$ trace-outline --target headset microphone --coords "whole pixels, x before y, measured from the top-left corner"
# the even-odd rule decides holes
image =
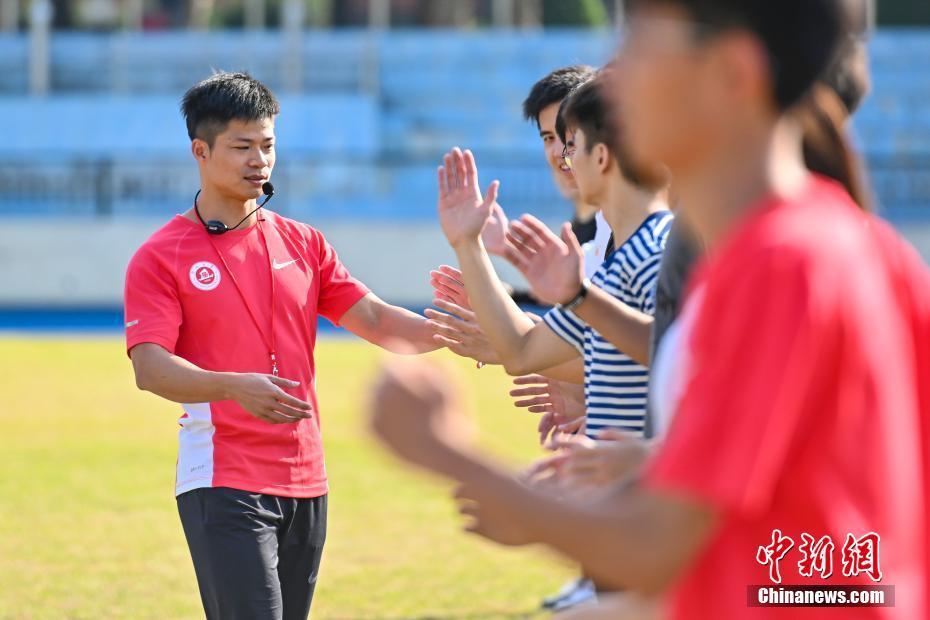
[[[266,198],[259,205],[234,226],[228,228],[223,222],[216,220],[204,221],[199,211],[197,200],[201,192],[199,189],[194,200],[194,207],[196,215],[208,233],[215,235],[220,235],[237,228],[257,211],[265,206],[275,193],[274,187],[271,182],[265,182],[262,186],[262,191]]]

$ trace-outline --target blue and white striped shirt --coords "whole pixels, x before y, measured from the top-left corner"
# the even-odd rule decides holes
[[[631,432],[642,436],[648,390],[648,370],[617,349],[597,332],[569,311],[556,306],[544,316],[545,323],[557,334],[576,348],[583,355],[585,375],[585,390],[588,436],[594,438],[603,430],[609,428]],[[654,313],[656,283],[662,255],[674,216],[669,210],[650,214],[631,236],[608,257],[592,278],[592,283],[631,307],[648,314]]]

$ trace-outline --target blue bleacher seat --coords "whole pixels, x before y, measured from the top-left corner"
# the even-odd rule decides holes
[[[521,104],[532,83],[550,70],[569,63],[604,64],[616,43],[614,33],[604,30],[395,30],[387,32],[349,30],[307,31],[295,42],[281,32],[54,33],[52,52],[52,95],[44,99],[28,97],[27,42],[25,35],[0,35],[0,113],[10,120],[0,143],[0,181],[12,190],[0,195],[0,213],[15,209],[30,187],[42,187],[29,196],[36,213],[160,213],[187,200],[197,177],[189,162],[189,147],[177,103],[185,89],[215,69],[250,71],[278,92],[284,111],[278,123],[279,162],[274,181],[283,189],[275,200],[279,210],[346,217],[418,219],[434,216],[435,168],[443,151],[454,145],[472,148],[478,157],[484,183],[496,177],[503,181],[501,200],[515,210],[559,214],[565,205],[549,181],[534,125],[522,121]],[[925,74],[930,62],[930,30],[890,29],[877,32],[870,42],[874,91],[854,121],[855,132],[872,165],[879,199],[891,209],[930,208],[926,179],[930,174],[930,83]],[[296,83],[287,74],[299,68]]]

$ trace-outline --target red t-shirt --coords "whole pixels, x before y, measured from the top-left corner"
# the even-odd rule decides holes
[[[739,223],[697,273],[692,288],[701,287],[704,298],[686,343],[691,357],[685,390],[664,444],[645,473],[644,485],[712,507],[718,515],[717,527],[669,593],[671,616],[676,619],[819,618],[927,618],[927,399],[930,386],[930,280],[925,267],[885,225],[859,211],[839,185],[814,176],[802,195],[790,200],[767,199]],[[895,585],[895,607],[805,608],[748,607],[748,585],[773,585],[763,549],[771,544],[775,529],[794,543],[779,564],[783,585]],[[843,552],[849,533],[858,539],[872,532],[879,534],[878,559],[883,578],[877,583],[867,574],[844,577]],[[802,532],[818,540],[828,535],[834,544],[832,575],[824,579],[825,570],[804,578],[800,572]]]
[[[141,343],[154,343],[206,370],[219,371],[271,373],[270,345],[274,345],[280,377],[300,381],[300,386],[286,391],[313,404],[315,416],[296,423],[275,425],[259,420],[232,401],[184,404],[180,424],[176,495],[200,487],[220,486],[289,497],[316,497],[328,492],[315,385],[314,355],[318,314],[337,323],[344,313],[369,292],[366,287],[351,277],[321,233],[309,226],[263,210],[263,223],[217,236],[209,235],[199,223],[178,215],[150,237],[135,254],[128,267],[125,287],[126,351]],[[272,341],[272,275],[274,279],[274,336]]]

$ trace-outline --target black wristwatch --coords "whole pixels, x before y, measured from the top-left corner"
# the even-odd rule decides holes
[[[561,306],[563,310],[572,311],[583,302],[587,295],[591,284],[590,279],[586,278],[582,280],[580,291],[569,301]]]

